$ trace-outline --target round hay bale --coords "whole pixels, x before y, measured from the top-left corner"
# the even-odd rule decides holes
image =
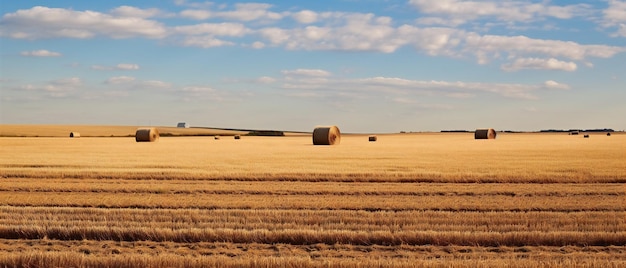
[[[610,132],[606,134],[607,136],[611,136],[611,133]]]
[[[219,135],[215,135],[214,138],[215,140],[219,140],[220,138],[220,136]]]
[[[497,135],[496,131],[494,129],[490,128],[488,129],[476,129],[475,134],[475,139],[495,139]]]
[[[583,136],[585,137],[583,138],[589,138],[589,135],[587,134]]]
[[[158,140],[160,136],[158,130],[155,128],[138,128],[136,132],[135,139],[136,137],[136,142],[153,142],[158,141]]]
[[[80,137],[80,133],[76,132],[71,132],[69,135],[70,138],[78,138]]]
[[[315,145],[338,145],[340,142],[341,136],[339,128],[336,126],[320,126],[315,128],[312,135],[313,143]]]
[[[368,137],[369,142],[373,142],[377,141],[377,136],[373,135],[372,135]]]
[[[239,140],[241,138],[240,135],[234,135],[234,139]]]

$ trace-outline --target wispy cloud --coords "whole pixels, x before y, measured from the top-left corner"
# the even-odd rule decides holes
[[[22,85],[17,87],[17,89],[23,91],[27,91],[42,92],[46,96],[58,98],[67,97],[72,93],[78,90],[83,84],[82,80],[77,77],[71,77],[69,78],[65,78],[49,81],[42,84],[28,84]]]
[[[512,63],[502,65],[502,69],[506,71],[516,71],[524,69],[529,69],[552,70],[558,70],[567,71],[571,72],[577,70],[577,64],[573,62],[562,61],[552,58],[547,59],[535,58],[518,58]]]
[[[409,3],[424,14],[440,16],[441,17],[432,17],[420,21],[423,23],[444,23],[448,19],[452,19],[455,25],[463,24],[477,19],[488,18],[508,22],[527,22],[540,20],[543,18],[550,17],[560,19],[567,19],[577,16],[588,15],[591,11],[590,5],[584,4],[567,5],[563,6],[555,5],[551,5],[549,1],[539,2],[520,1],[516,0],[510,1],[497,1],[493,0],[481,1],[443,0],[438,1],[420,0],[410,0]]]
[[[626,37],[626,1],[610,0],[608,2],[608,7],[603,11],[604,19],[604,27],[617,27],[617,32],[613,35],[617,36]]]
[[[123,70],[137,70],[139,69],[139,65],[137,64],[123,63],[119,63],[121,64],[116,65],[116,69]]]
[[[128,6],[122,6],[112,9],[110,14],[122,17],[146,18],[154,17],[163,14],[163,12],[156,8],[142,9],[136,7]]]
[[[45,50],[35,50],[33,51],[22,51],[20,54],[20,55],[30,57],[57,57],[62,56],[62,54],[58,52],[56,52]]]
[[[311,77],[326,77],[331,75],[331,73],[327,71],[319,69],[298,69],[294,70],[284,70],[280,72],[284,75],[308,76]]]
[[[91,69],[96,70],[108,71],[113,70],[136,70],[140,69],[139,65],[138,64],[126,63],[121,63],[114,66],[94,65],[91,66]]]
[[[107,79],[105,82],[107,84],[125,84],[130,83],[135,81],[135,79],[134,77],[126,76],[115,76],[117,77],[112,77]]]
[[[329,71],[312,69],[298,69],[294,70],[284,70],[280,73],[284,76],[277,78],[271,78],[265,77],[257,79],[257,83],[261,83],[261,80],[271,80],[278,84],[280,88],[290,90],[289,96],[320,96],[320,92],[324,92],[324,97],[330,94],[351,93],[357,92],[363,96],[375,96],[382,94],[397,102],[414,102],[406,96],[417,95],[433,95],[451,98],[469,98],[481,94],[493,94],[508,98],[533,100],[538,98],[537,93],[543,90],[556,89],[570,89],[569,85],[550,80],[537,84],[498,83],[432,80],[418,80],[395,77],[371,77],[350,79],[335,77]],[[324,76],[313,74],[318,72]]]
[[[186,18],[197,20],[205,20],[211,18],[217,18],[229,20],[244,21],[267,20],[278,20],[282,19],[284,15],[280,13],[269,11],[272,5],[263,3],[236,3],[233,10],[211,10],[207,8],[213,8],[213,5],[204,5],[204,9],[190,9],[180,12],[180,16]]]
[[[75,38],[79,39],[92,38],[96,36],[104,36],[114,38],[144,37],[149,38],[163,38],[166,34],[166,28],[160,23],[152,20],[148,20],[141,17],[130,17],[125,14],[121,16],[92,11],[75,11],[70,9],[56,8],[50,8],[41,6],[37,6],[32,8],[5,14],[0,21],[4,27],[0,32],[0,36],[4,36],[19,39],[64,38]]]

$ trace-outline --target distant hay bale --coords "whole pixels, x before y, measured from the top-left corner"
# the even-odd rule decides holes
[[[589,135],[587,134],[583,136],[585,137],[583,138],[589,138]]]
[[[580,133],[577,131],[574,131],[570,132],[570,135],[577,135]]]
[[[377,136],[373,135],[369,136],[368,140],[371,142],[373,142],[377,141]]]
[[[76,132],[71,132],[69,135],[70,138],[78,138],[80,137],[80,133]]]
[[[475,134],[475,139],[495,139],[497,135],[496,131],[494,129],[490,128],[488,129],[476,129]]]
[[[610,136],[611,136],[611,133],[608,133],[605,135]]]
[[[215,135],[214,138],[215,140],[219,140],[220,138],[220,136],[219,135]]]
[[[240,135],[234,135],[234,139],[239,140],[240,139]]]
[[[315,128],[312,135],[313,143],[315,145],[339,145],[341,138],[340,129],[336,126],[320,126]]]
[[[136,132],[135,139],[136,137],[136,142],[153,142],[158,141],[158,140],[160,136],[158,130],[155,128],[138,128]]]

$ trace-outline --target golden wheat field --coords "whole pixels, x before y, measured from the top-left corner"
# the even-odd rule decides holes
[[[162,137],[155,143],[137,143],[126,128],[102,127],[81,131],[95,137],[70,138],[65,135],[77,127],[3,125],[0,145],[0,267],[622,267],[626,266],[626,135],[594,133],[588,139],[565,134],[499,133],[497,140],[474,140],[473,133],[435,133],[379,134],[377,142],[368,142],[368,135],[343,135],[338,146],[313,146],[309,134],[274,137],[242,136],[240,141],[226,135],[217,140],[212,137]]]

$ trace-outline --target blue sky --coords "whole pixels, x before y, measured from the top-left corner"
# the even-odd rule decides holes
[[[394,1],[349,0],[341,1],[268,1],[256,2],[172,0],[153,1],[4,1],[0,6],[0,119],[2,124],[90,124],[175,126],[178,121],[195,126],[311,131],[317,125],[338,125],[343,132],[365,132],[432,131],[489,127],[501,130],[525,130],[585,128],[603,128],[626,129],[626,14],[626,1],[502,1],[416,0]]]

